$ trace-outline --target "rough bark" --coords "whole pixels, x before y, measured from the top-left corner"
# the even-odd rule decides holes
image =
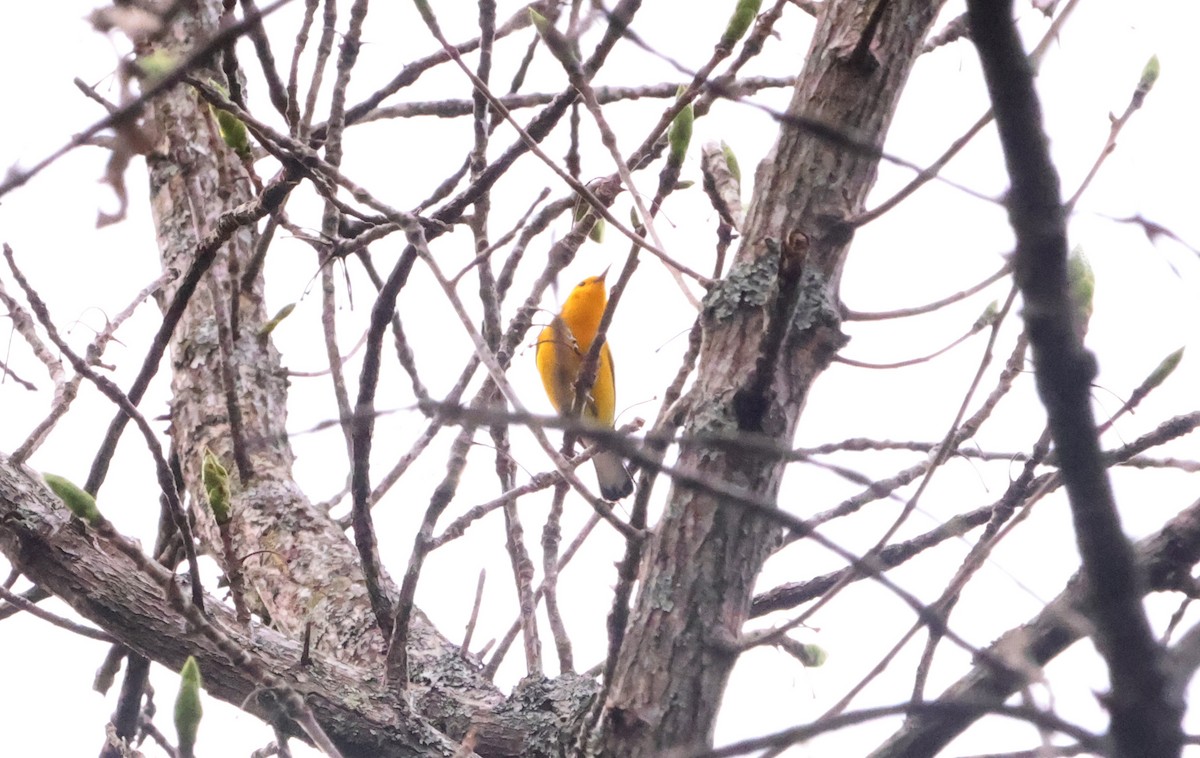
[[[310,664],[301,664],[302,641],[256,622],[248,629],[237,622],[231,610],[212,596],[205,597],[210,621],[260,666],[274,673],[303,697],[335,744],[349,757],[447,756],[455,753],[457,740],[474,728],[478,742],[475,750],[481,756],[542,756],[559,754],[558,724],[581,711],[596,688],[592,680],[579,676],[524,683],[506,702],[491,710],[488,703],[471,703],[462,696],[476,686],[473,673],[456,653],[436,659],[438,641],[423,637],[413,643],[424,663],[421,681],[412,688],[412,706],[397,701],[374,670],[348,664],[331,655],[314,655]],[[77,612],[151,660],[177,670],[190,654],[198,659],[208,694],[239,706],[298,735],[271,695],[244,667],[234,664],[210,639],[190,626],[185,617],[172,608],[160,586],[110,540],[70,516],[65,507],[43,486],[35,474],[0,455],[0,549],[32,581],[69,603]]]
[[[69,603],[75,610],[150,659],[177,670],[190,654],[198,659],[208,694],[241,705],[270,722],[280,715],[272,709],[269,697],[256,697],[260,685],[242,668],[233,664],[208,640],[189,628],[185,619],[171,608],[160,585],[140,570],[122,551],[72,517],[31,472],[0,457],[0,547],[30,580]],[[212,621],[264,666],[280,675],[303,695],[332,739],[350,755],[443,755],[453,744],[418,719],[397,719],[400,710],[378,680],[365,679],[361,671],[325,656],[315,658],[313,666],[300,666],[301,642],[255,623],[252,632],[236,622],[231,611],[210,595],[205,603]],[[420,754],[409,746],[424,740],[430,748]]]
[[[786,448],[793,438],[808,389],[844,341],[837,306],[839,276],[853,231],[847,222],[860,211],[877,172],[878,152],[861,146],[881,146],[901,91],[941,3],[907,0],[887,3],[825,2],[776,147],[759,167],[743,240],[729,275],[705,299],[703,347],[685,433],[761,434]],[[754,581],[776,538],[776,530],[758,517],[716,497],[674,485],[664,515],[642,560],[641,581],[594,749],[605,756],[651,756],[671,747],[700,748],[709,744],[726,681],[736,660],[735,645],[749,611]],[[684,447],[678,466],[743,488],[758,499],[774,502],[785,463],[740,451],[718,451]],[[822,137],[813,132],[813,121],[825,127]]]
[[[358,663],[380,655],[383,641],[370,617],[362,615],[364,592],[355,551],[328,516],[317,510],[292,480],[293,455],[286,433],[287,375],[269,338],[260,338],[257,331],[268,319],[263,300],[263,281],[260,275],[246,289],[239,286],[236,272],[246,269],[259,238],[255,228],[241,228],[223,248],[181,319],[171,342],[171,441],[181,461],[187,491],[193,503],[205,502],[200,470],[204,449],[212,449],[237,476],[229,398],[221,376],[227,362],[233,377],[232,395],[241,424],[240,438],[249,466],[234,488],[233,544],[239,555],[269,550],[243,564],[252,608],[268,613],[275,628],[297,640],[308,622],[318,647],[347,662]],[[217,135],[208,111],[189,87],[178,87],[154,103],[147,116],[165,140],[148,159],[152,206],[164,271],[181,272],[189,268],[197,243],[221,212],[249,200],[254,190],[239,160]],[[215,28],[215,17],[183,17],[172,27],[179,49],[188,50]],[[203,542],[217,556],[221,542],[207,508],[195,508]],[[172,301],[179,278],[166,284],[160,301]],[[232,299],[237,298],[238,323],[231,325]],[[222,356],[221,337],[227,337],[228,356]]]

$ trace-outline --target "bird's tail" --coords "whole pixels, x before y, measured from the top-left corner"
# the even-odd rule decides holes
[[[604,499],[611,501],[620,500],[633,492],[634,482],[620,455],[612,451],[606,450],[601,450],[592,458],[601,494]]]

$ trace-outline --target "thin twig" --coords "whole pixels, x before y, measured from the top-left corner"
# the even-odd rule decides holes
[[[480,569],[473,605],[464,633],[463,640],[460,646],[460,652],[465,658],[469,656],[470,646],[478,618],[482,603],[486,577],[486,569]]]
[[[188,520],[177,491],[174,478],[153,430],[126,395],[110,380],[100,375],[62,339],[45,304],[17,266],[11,247],[5,242],[3,253],[14,278],[21,287],[35,315],[50,339],[78,373],[83,375],[132,420],[142,433],[147,449],[151,456],[162,498],[183,541],[191,578],[193,603],[203,611],[203,593],[194,541]]]
[[[214,222],[208,235],[198,241],[188,270],[176,280],[173,299],[164,310],[160,324],[136,378],[130,387],[127,397],[134,406],[141,400],[161,364],[162,357],[169,346],[173,333],[199,283],[212,264],[223,245],[238,229],[253,224],[280,206],[295,183],[286,178],[270,185],[256,199],[224,213]],[[129,418],[124,412],[118,412],[110,424],[94,458],[84,489],[95,495],[105,478],[118,441]]]
[[[14,607],[35,616],[56,626],[84,637],[112,644],[117,643],[115,639],[103,631],[81,625],[58,616],[42,608],[34,603],[0,585],[0,598]]]
[[[0,197],[23,185],[67,153],[80,146],[87,144],[101,131],[137,117],[147,103],[173,87],[192,72],[201,68],[210,57],[246,33],[264,18],[292,0],[276,0],[254,15],[248,15],[239,22],[223,29],[198,47],[182,62],[172,70],[156,80],[137,97],[75,135],[68,143],[30,168],[10,170],[0,185]]]
[[[933,312],[947,306],[965,299],[981,291],[1011,273],[1011,265],[1007,263],[999,270],[982,281],[968,288],[931,303],[925,305],[880,312],[859,312],[843,307],[843,319],[848,320],[868,321],[885,320],[913,316]]]

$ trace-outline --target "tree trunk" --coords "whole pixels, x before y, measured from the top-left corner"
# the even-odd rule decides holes
[[[364,605],[357,552],[333,522],[314,506],[292,480],[293,454],[286,433],[287,376],[272,342],[257,333],[266,320],[261,271],[244,288],[239,281],[255,252],[260,238],[254,226],[242,226],[228,239],[189,302],[171,340],[172,391],[171,436],[193,504],[206,502],[200,471],[204,449],[212,449],[234,476],[233,541],[237,555],[258,554],[243,564],[251,609],[264,612],[278,630],[298,640],[309,623],[316,648],[352,664],[380,659],[383,639]],[[166,141],[148,158],[152,205],[164,271],[182,273],[191,268],[198,245],[222,212],[252,200],[254,189],[238,157],[224,144],[206,107],[190,87],[181,86],[154,101],[147,117]],[[200,4],[197,16],[184,16],[172,27],[179,50],[188,51],[215,31],[219,3]],[[203,543],[221,562],[221,541],[207,507],[195,508]],[[182,276],[168,281],[160,302],[173,300]],[[198,78],[222,76],[211,70],[197,73]],[[235,435],[243,452],[235,456]],[[230,421],[236,414],[238,431]]]
[[[703,348],[684,435],[751,434],[785,449],[790,446],[809,387],[846,340],[839,330],[838,282],[853,230],[848,222],[859,213],[875,177],[881,146],[903,85],[942,3],[914,0],[874,3],[829,0],[822,9],[806,60],[772,154],[759,166],[742,242],[729,274],[705,299]],[[748,613],[755,579],[775,543],[777,528],[731,499],[684,484],[674,484],[664,516],[651,538],[639,573],[640,585],[595,743],[600,755],[629,757],[657,755],[667,748],[709,746],[724,687],[737,657],[735,647]],[[739,488],[757,502],[774,503],[785,464],[776,457],[734,449],[684,445],[677,467]]]

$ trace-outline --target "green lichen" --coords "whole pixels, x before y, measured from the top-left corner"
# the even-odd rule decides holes
[[[818,271],[806,270],[802,273],[799,288],[799,299],[793,319],[792,328],[794,333],[802,332],[816,326],[837,326],[839,321],[839,307],[830,294],[827,281]]]
[[[752,261],[733,266],[726,277],[715,285],[705,296],[702,303],[706,319],[712,323],[722,323],[747,308],[760,308],[768,303],[775,290],[779,265],[779,252],[777,247],[768,241],[767,252]]]
[[[673,588],[674,581],[672,572],[668,571],[660,574],[657,581],[651,586],[652,593],[650,597],[654,608],[668,613],[673,611],[676,608],[672,599],[674,593]]]
[[[723,439],[739,433],[737,421],[731,414],[731,408],[725,403],[713,401],[696,408],[691,419],[691,430],[696,437]],[[704,446],[699,449],[699,460],[701,465],[712,463],[722,456],[725,451],[719,446]]]

